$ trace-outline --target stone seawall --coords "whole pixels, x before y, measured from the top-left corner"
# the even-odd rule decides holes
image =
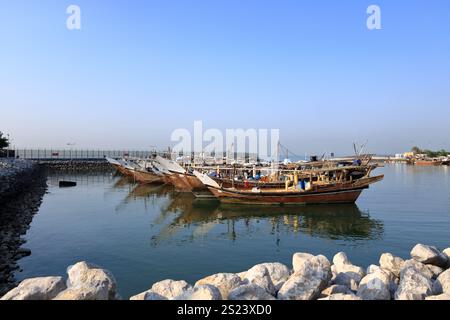
[[[450,248],[440,251],[435,247],[419,244],[411,250],[411,259],[405,260],[388,253],[381,254],[378,265],[371,265],[366,269],[353,265],[344,252],[336,253],[331,262],[323,255],[316,256],[306,253],[294,253],[291,268],[279,262],[257,264],[247,271],[239,273],[218,273],[199,280],[193,285],[181,280],[168,279],[153,284],[149,290],[135,295],[129,300],[312,300],[450,300]],[[60,276],[55,276],[27,279],[3,296],[1,300],[119,300],[118,286],[111,272],[98,266],[83,261],[68,267],[67,272],[68,276],[67,280]]]
[[[14,277],[14,272],[18,269],[17,260],[30,254],[30,250],[22,247],[25,241],[22,237],[28,229],[34,215],[38,210],[47,187],[45,174],[43,168],[36,163],[24,160],[6,160],[2,159],[0,162],[0,294],[5,293],[17,284]]]
[[[0,159],[0,203],[6,202],[7,200],[15,197],[28,189],[33,183],[37,176],[41,177],[42,169],[36,162],[25,160],[4,159]]]
[[[109,163],[105,159],[91,160],[77,159],[79,160],[40,160],[39,164],[43,166],[50,170],[65,171],[75,171],[79,172],[88,171],[97,171],[99,170],[112,171],[113,169]]]

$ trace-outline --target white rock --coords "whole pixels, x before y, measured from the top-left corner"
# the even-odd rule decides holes
[[[299,266],[297,270],[284,284],[278,292],[278,298],[282,300],[313,300],[319,297],[320,293],[326,288],[331,278],[331,265],[327,258],[321,255],[319,255],[309,259]]]
[[[146,291],[136,295],[132,296],[129,300],[167,300],[167,298],[159,294],[152,291],[152,290],[148,290]]]
[[[388,274],[380,270],[376,272],[366,275],[361,281],[357,292],[357,296],[364,300],[391,300],[390,285],[390,278]]]
[[[395,300],[424,300],[428,296],[432,294],[432,284],[431,280],[415,269],[411,267],[402,271],[401,276],[400,283],[397,290],[395,294]]]
[[[285,265],[281,263],[275,262],[271,263],[265,263],[259,264],[254,267],[262,266],[266,268],[268,272],[276,291],[278,291],[281,287],[287,280],[290,277],[291,273],[290,269]],[[249,270],[249,271],[253,269],[253,268]],[[246,278],[244,275],[244,279]]]
[[[3,296],[0,300],[50,300],[57,296],[60,292],[66,289],[66,284],[62,277],[38,277],[24,280],[15,288],[10,291]]]
[[[192,288],[192,286],[185,281],[183,280],[175,281],[177,280],[168,279],[156,283],[151,287],[151,291],[164,297],[168,299],[171,299],[184,293],[188,290]]]
[[[278,293],[277,297],[281,300],[314,300],[319,297],[321,292],[326,284],[322,279],[313,277],[308,277],[294,273],[286,282],[281,288]]]
[[[440,274],[436,280],[433,285],[433,291],[435,295],[443,293],[450,294],[450,269],[447,269],[447,270]]]
[[[300,266],[300,268],[295,271],[295,274],[304,276],[310,278],[317,278],[321,280],[321,281],[325,283],[324,287],[321,289],[324,289],[330,280],[332,275],[331,274],[331,265],[329,261],[325,256],[321,255],[317,255],[310,259],[305,263]]]
[[[95,297],[95,300],[113,300],[118,298],[116,281],[113,275],[107,270],[100,268],[99,266],[82,261],[70,266],[67,271],[68,275],[68,288],[70,288],[72,293],[78,290],[83,294],[85,294],[90,297]]]
[[[245,284],[234,289],[229,293],[228,298],[230,300],[275,300],[275,298],[271,295],[263,288],[255,284]]]
[[[450,300],[450,294],[441,294],[439,295],[429,296],[424,299],[426,300]]]
[[[294,272],[295,272],[302,267],[303,264],[314,257],[314,255],[307,253],[295,253],[293,256],[292,260],[293,268]]]
[[[325,298],[317,299],[320,300],[361,300],[361,298],[353,294],[346,294],[338,293],[329,296]]]
[[[415,269],[418,273],[419,272],[427,278],[431,280],[433,277],[433,273],[428,267],[428,266],[413,259],[411,259],[405,261],[402,268],[400,272],[400,277],[401,277],[403,272],[408,269],[411,268]]]
[[[375,272],[383,270],[378,266],[373,264],[368,267],[367,266],[366,273],[366,274],[370,274]]]
[[[194,288],[189,289],[180,295],[174,298],[173,300],[222,300],[222,297],[220,292],[218,288],[212,285],[206,284],[205,285],[201,285],[193,287]]]
[[[400,272],[404,264],[404,260],[391,254],[392,253],[383,253],[380,258],[379,262],[381,268],[387,270],[392,273],[397,277],[401,276],[400,275]]]
[[[337,266],[338,267],[344,265],[352,264],[351,263],[347,256],[344,252],[338,252],[333,258],[333,264]]]
[[[277,290],[276,290],[268,271],[265,265],[256,265],[247,271],[245,280],[247,280],[249,284],[254,284],[259,286],[266,290],[269,294],[274,295],[275,295]]]
[[[218,288],[224,300],[228,299],[229,292],[238,287],[246,283],[236,274],[232,273],[218,273],[201,279],[196,282],[195,286],[197,286],[205,284],[209,284],[214,286]]]
[[[443,268],[447,268],[448,259],[446,255],[442,253],[435,247],[421,244],[417,244],[411,251],[411,257],[416,260],[422,263],[427,264],[432,264]]]
[[[334,268],[336,275],[335,279],[334,279],[332,284],[345,285],[354,291],[356,291],[359,283],[365,275],[365,270],[358,266],[353,265],[348,258],[345,253],[341,252],[334,256],[333,261],[335,267]]]

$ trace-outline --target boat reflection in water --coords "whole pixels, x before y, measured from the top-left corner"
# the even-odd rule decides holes
[[[277,241],[283,236],[298,233],[331,240],[368,240],[381,239],[383,232],[383,223],[370,217],[368,213],[363,212],[354,204],[328,205],[294,206],[252,206],[224,204],[214,201],[196,201],[192,195],[174,191],[171,187],[163,186],[150,186],[140,185],[131,191],[127,198],[140,198],[149,199],[163,196],[168,198],[167,203],[160,207],[160,214],[152,221],[152,225],[156,230],[156,234],[152,236],[152,245],[156,246],[166,241],[176,241],[181,237],[183,241],[192,241],[198,238],[225,238],[236,240],[240,237],[246,237],[267,234],[276,235]],[[220,231],[215,229],[220,227]]]

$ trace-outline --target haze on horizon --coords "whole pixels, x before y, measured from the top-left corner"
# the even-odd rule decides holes
[[[332,152],[348,154],[353,152],[352,142],[368,142],[367,152],[389,154],[407,151],[413,146],[432,149],[450,149],[450,40],[450,2],[445,0],[355,1],[248,1],[228,0],[206,1],[86,1],[19,0],[0,2],[0,130],[11,135],[15,147],[63,148],[73,142],[76,148],[146,150],[156,146],[162,149],[174,144],[170,139],[171,132],[178,128],[192,129],[195,120],[202,120],[205,128],[249,128],[280,129],[281,142],[297,154]],[[367,7],[372,4],[380,6],[382,14],[382,30],[367,30]],[[81,30],[68,30],[66,9],[71,3],[81,7]]]

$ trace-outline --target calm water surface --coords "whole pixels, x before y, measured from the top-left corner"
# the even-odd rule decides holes
[[[224,206],[209,202],[198,202],[190,195],[178,193],[168,187],[137,186],[118,176],[104,173],[64,175],[49,175],[49,191],[26,236],[27,243],[23,246],[32,249],[32,255],[21,260],[20,265],[23,271],[17,274],[17,279],[47,275],[65,275],[67,266],[81,260],[89,261],[111,270],[117,279],[121,295],[125,298],[148,289],[152,283],[166,278],[181,279],[193,283],[198,279],[217,272],[241,272],[260,262],[280,261],[290,266],[292,254],[299,251],[326,255],[330,260],[338,251],[345,251],[353,263],[365,266],[378,262],[380,254],[387,251],[408,258],[411,247],[418,242],[434,245],[443,248],[450,247],[450,169],[446,167],[415,167],[403,165],[388,165],[375,173],[385,173],[385,180],[364,191],[356,205],[281,207]],[[59,189],[57,182],[61,179],[70,179],[79,182],[76,188]]]

